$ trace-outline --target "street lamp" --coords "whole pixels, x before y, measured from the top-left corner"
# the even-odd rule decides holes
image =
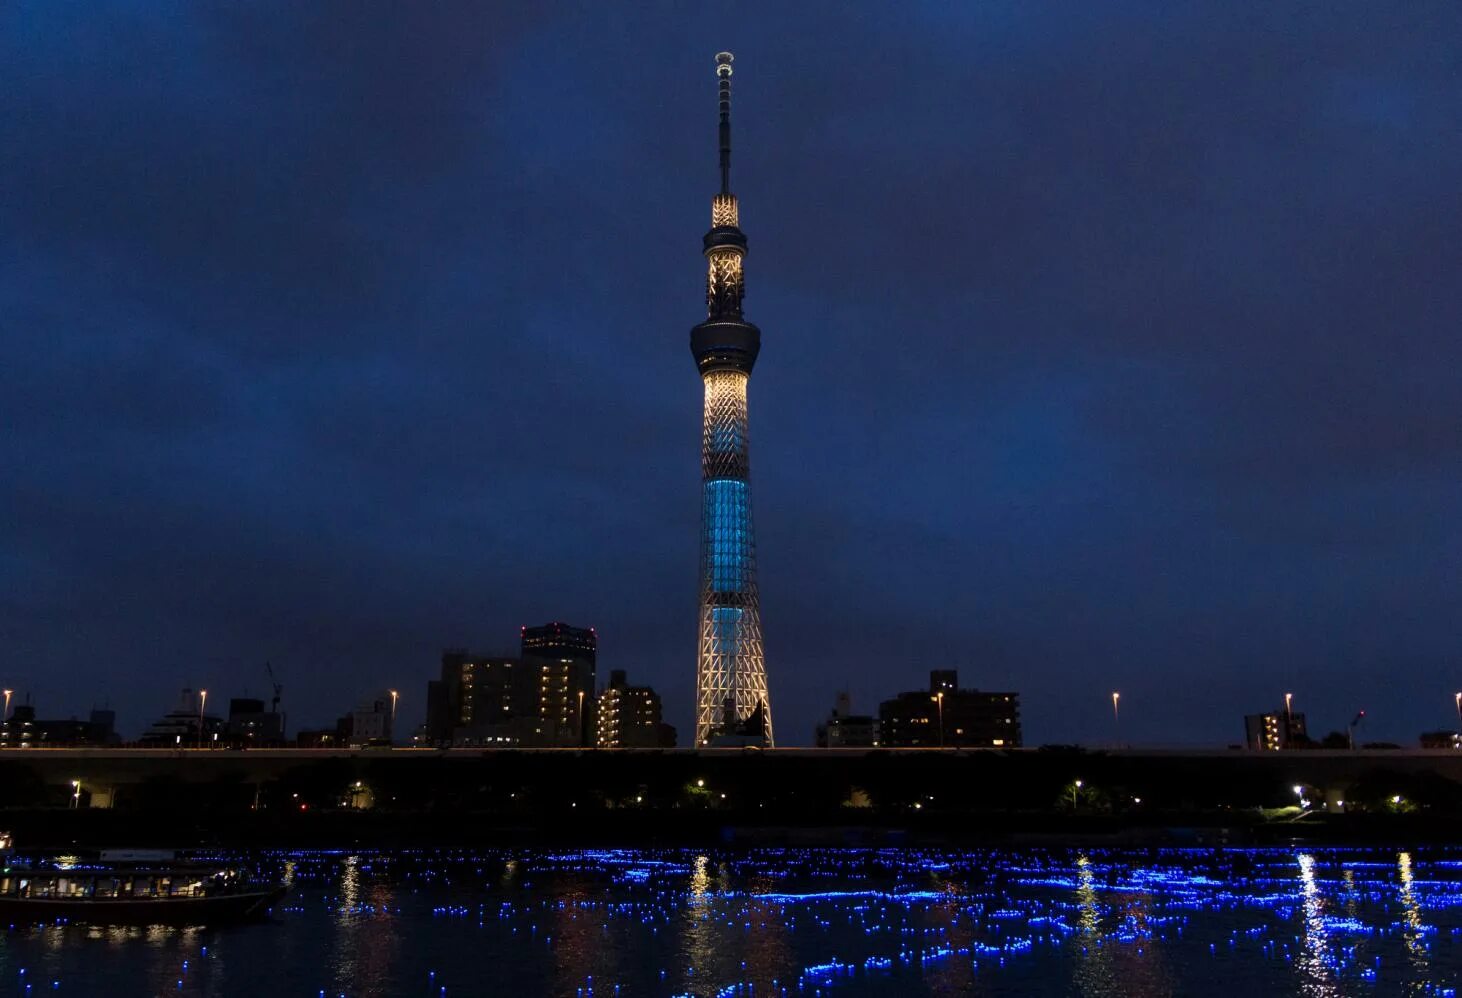
[[[578,690],[578,716],[579,738],[580,746],[584,745],[585,726],[584,723],[584,710],[585,690]]]
[[[81,781],[77,779],[73,779],[71,783],[73,787],[71,806],[73,810],[79,807],[79,800],[81,789]]]
[[[200,749],[203,744],[203,734],[204,716],[206,704],[207,690],[203,688],[200,693],[198,720],[198,742]]]
[[[935,694],[934,699],[937,705],[938,711],[939,739],[939,747],[944,748],[944,726],[942,705],[944,697],[944,692],[940,691]]]
[[[4,702],[4,711],[3,716],[0,720],[8,720],[9,714],[10,702],[14,691],[10,689],[3,690]],[[1459,694],[1459,702],[1462,702],[1462,694]],[[1462,710],[1461,706],[1458,710]]]
[[[1455,702],[1456,708],[1459,718],[1459,722],[1462,722],[1462,692],[1455,693]],[[7,710],[9,701],[10,691],[5,690]]]
[[[1284,696],[1286,717],[1287,721],[1292,721],[1292,701],[1293,693],[1287,692]],[[1461,693],[1458,697],[1462,697]]]
[[[389,691],[391,699],[391,720],[394,730],[394,724],[396,719],[397,705],[399,694],[397,690],[393,689]]]
[[[1120,728],[1119,705],[1120,693],[1115,691],[1111,694],[1114,720],[1114,724],[1118,746],[1120,747]]]
[[[1077,810],[1077,792],[1083,785],[1083,780],[1078,779],[1073,782],[1072,796],[1073,806],[1073,811]]]

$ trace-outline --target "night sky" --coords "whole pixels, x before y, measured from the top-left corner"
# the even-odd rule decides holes
[[[1418,732],[1456,724],[1452,695],[1462,682],[1462,128],[1462,8],[1455,3],[895,4],[70,3],[20,0],[0,9],[0,680],[63,718],[109,702],[130,736],[173,705],[180,686],[266,696],[265,660],[281,674],[291,728],[329,722],[371,689],[396,686],[410,728],[445,645],[514,652],[519,626],[556,619],[598,628],[601,664],[659,688],[686,743],[694,675],[701,388],[687,333],[704,316],[702,239],[716,185],[714,52],[735,51],[733,180],[749,240],[747,314],[764,332],[751,392],[752,470],[767,658],[779,742],[804,745],[842,687],[860,709],[954,667],[964,685],[1022,693],[1028,743],[1112,740],[1110,691],[1122,691],[1124,741],[1223,745],[1242,740],[1242,714],[1277,707],[1288,690],[1319,735],[1368,710],[1358,737],[1414,744]]]

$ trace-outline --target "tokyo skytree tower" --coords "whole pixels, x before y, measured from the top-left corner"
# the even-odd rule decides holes
[[[703,480],[695,744],[774,744],[763,651],[749,482],[747,386],[760,346],[760,330],[742,318],[743,262],[748,242],[739,228],[738,201],[730,190],[730,83],[733,55],[723,52],[716,56],[719,96],[720,191],[712,201],[712,226],[703,239],[707,268],[707,319],[691,330],[691,348],[704,383],[702,458]]]

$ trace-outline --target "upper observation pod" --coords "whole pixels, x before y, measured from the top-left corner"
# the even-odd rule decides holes
[[[744,268],[748,242],[739,227],[739,205],[730,188],[731,137],[731,83],[733,55],[722,51],[715,56],[718,91],[720,191],[712,198],[712,226],[703,238],[703,253],[707,261],[707,320],[693,328],[691,335],[692,352],[702,373],[730,369],[750,374],[760,349],[760,331],[743,317],[742,304],[745,291]]]

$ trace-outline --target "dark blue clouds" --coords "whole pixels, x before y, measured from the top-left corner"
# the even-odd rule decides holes
[[[370,686],[401,686],[409,714],[441,644],[510,647],[516,625],[556,617],[598,626],[606,660],[657,684],[683,727],[692,680],[699,389],[685,343],[701,307],[698,246],[714,184],[712,53],[737,51],[735,182],[751,242],[748,309],[767,341],[750,400],[767,642],[781,735],[800,741],[841,685],[865,705],[945,664],[973,683],[1022,689],[1033,740],[1108,738],[1106,694],[1122,688],[1130,738],[1233,741],[1239,716],[1294,692],[1322,728],[1367,705],[1378,735],[1403,740],[1448,720],[1462,599],[1462,379],[1458,363],[1462,17],[1449,3],[1327,9],[1262,4],[756,5],[693,12],[666,5],[116,5],[14,4],[0,15],[0,176],[0,456],[8,475],[0,611],[8,683],[35,691],[46,714],[111,699],[135,729],[183,684],[260,692],[265,657],[282,667],[294,721],[321,721]]]

